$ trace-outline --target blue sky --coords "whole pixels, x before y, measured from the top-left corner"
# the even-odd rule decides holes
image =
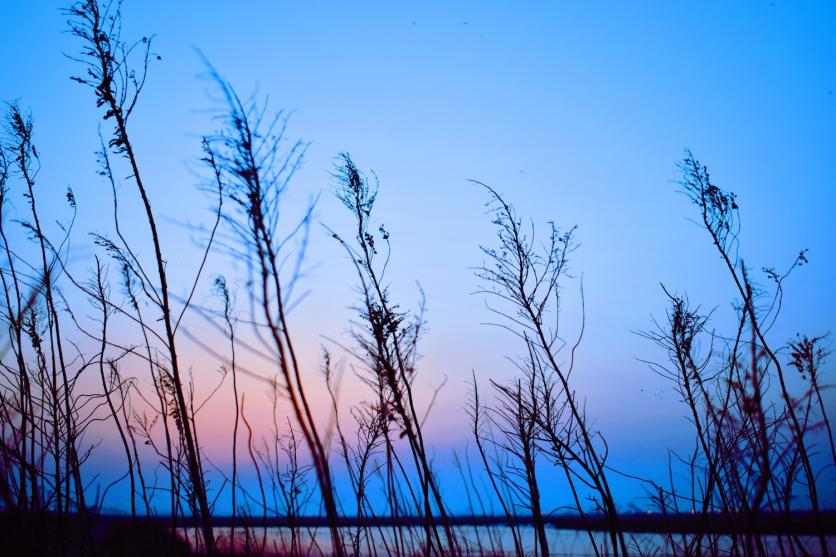
[[[490,183],[533,220],[577,227],[580,246],[571,265],[577,280],[566,285],[565,325],[570,336],[579,322],[577,294],[583,276],[588,324],[575,380],[596,422],[610,440],[612,462],[634,472],[663,473],[667,447],[688,447],[689,429],[677,397],[638,359],[662,359],[664,354],[631,332],[651,327],[650,314],[662,315],[666,305],[660,282],[706,307],[728,312],[731,290],[707,236],[689,220],[694,209],[677,190],[677,163],[686,147],[708,165],[716,182],[739,195],[743,221],[742,250],[752,268],[788,265],[800,249],[808,247],[810,262],[789,280],[784,319],[771,333],[778,344],[800,331],[817,335],[834,328],[836,255],[833,212],[836,207],[836,33],[836,2],[541,2],[362,2],[125,2],[125,36],[156,34],[154,50],[163,58],[152,65],[148,85],[133,120],[133,134],[158,213],[164,217],[164,249],[177,254],[173,274],[184,281],[198,261],[192,236],[181,223],[207,223],[210,201],[199,191],[199,136],[217,129],[198,48],[242,94],[269,95],[271,106],[295,111],[288,135],[312,142],[288,203],[290,214],[320,193],[316,219],[338,230],[349,224],[331,193],[334,156],[345,150],[382,180],[377,218],[391,231],[395,250],[389,279],[403,306],[414,306],[418,281],[428,297],[429,330],[422,348],[424,391],[449,377],[427,429],[441,458],[468,439],[463,407],[471,369],[482,379],[511,377],[515,371],[504,358],[520,349],[506,333],[482,324],[490,319],[471,269],[483,261],[478,247],[494,239],[483,192],[467,179]],[[108,231],[109,192],[95,173],[98,118],[90,92],[67,79],[79,69],[60,53],[77,49],[55,2],[4,1],[0,48],[6,54],[0,80],[0,100],[17,100],[34,113],[44,189],[73,187],[79,200],[80,221],[74,241],[83,264],[93,252],[87,231]],[[336,245],[316,226],[313,231],[305,285],[311,293],[295,314],[298,339],[313,362],[325,337],[344,338],[354,296],[351,268]],[[235,273],[229,262],[218,256],[211,261],[213,272]],[[58,217],[64,208],[46,198],[44,210]],[[625,485],[626,500],[641,491]]]

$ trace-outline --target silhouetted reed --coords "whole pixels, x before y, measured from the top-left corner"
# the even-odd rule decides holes
[[[363,322],[362,328],[355,329],[354,336],[370,376],[367,382],[377,393],[378,403],[377,410],[383,414],[380,418],[386,422],[385,433],[388,439],[392,425],[396,428],[398,436],[407,439],[421,487],[422,501],[421,507],[425,517],[426,551],[430,553],[448,552],[452,554],[458,553],[455,535],[446,518],[447,513],[441,492],[430,465],[422,431],[422,419],[418,413],[412,387],[416,372],[417,347],[423,324],[421,313],[412,319],[392,301],[385,281],[386,269],[391,253],[390,234],[381,224],[375,232],[371,221],[377,190],[361,173],[348,154],[342,153],[335,174],[338,185],[337,196],[354,218],[353,242],[349,243],[336,233],[331,234],[345,249],[357,273],[361,298],[359,312]],[[434,513],[438,513],[446,538],[446,551],[434,527]]]
[[[751,555],[767,553],[767,543],[756,527],[761,514],[770,513],[781,518],[785,534],[777,537],[782,554],[809,554],[793,529],[793,513],[799,496],[804,496],[812,509],[821,554],[828,555],[829,548],[822,529],[818,493],[819,474],[813,469],[808,447],[810,432],[825,424],[833,457],[831,432],[815,375],[825,355],[807,336],[790,343],[790,365],[811,381],[809,390],[795,397],[789,391],[782,361],[765,336],[780,315],[784,280],[794,270],[808,261],[803,250],[783,274],[768,268],[763,270],[775,289],[771,295],[755,284],[739,253],[739,209],[736,196],[712,184],[707,169],[688,152],[682,164],[684,192],[697,207],[702,227],[707,231],[718,252],[739,297],[733,302],[738,323],[728,335],[708,328],[710,316],[691,306],[686,297],[665,292],[671,302],[666,322],[656,324],[656,330],[642,334],[667,351],[669,360],[667,364],[651,363],[652,370],[671,380],[689,410],[696,437],[696,449],[685,462],[691,476],[690,494],[677,493],[674,486],[654,486],[654,498],[661,512],[680,512],[680,504],[701,516],[696,534],[680,543],[671,542],[683,555],[718,553],[721,543],[716,534],[704,530],[710,516],[721,515],[729,533],[732,555]],[[777,400],[772,394],[776,378],[779,389]],[[818,417],[814,413],[813,400],[817,402]]]
[[[127,266],[149,301],[158,309],[164,330],[161,340],[168,357],[160,370],[159,379],[165,394],[173,399],[169,409],[182,442],[188,475],[188,500],[195,519],[200,525],[207,554],[214,554],[215,543],[206,488],[192,410],[180,368],[175,337],[177,325],[188,304],[176,315],[169,292],[168,277],[155,216],[136,153],[129,134],[128,124],[144,86],[151,54],[151,40],[145,37],[133,43],[124,41],[121,35],[121,16],[119,3],[109,3],[103,6],[94,0],[86,0],[75,4],[67,10],[71,34],[80,40],[82,47],[80,55],[74,59],[84,68],[84,72],[73,80],[94,90],[97,106],[104,110],[103,119],[113,121],[113,134],[101,156],[108,159],[108,151],[126,160],[131,172],[131,178],[141,199],[153,247],[157,283],[147,274],[128,241],[120,234],[121,245],[112,242],[108,246],[122,264]],[[133,54],[139,58],[138,68],[133,66]],[[118,212],[114,211],[115,219],[119,219]]]
[[[195,270],[176,290],[169,282],[168,254],[130,125],[153,59],[150,37],[132,43],[121,38],[120,3],[83,0],[67,9],[71,34],[80,42],[78,82],[89,87],[110,133],[100,136],[99,177],[112,201],[111,233],[92,233],[94,252],[83,272],[71,264],[70,243],[78,201],[72,191],[65,192],[66,212],[53,227],[40,200],[56,194],[42,187],[32,117],[13,103],[6,110],[0,153],[0,316],[4,326],[0,360],[0,548],[22,555],[334,555],[341,557],[505,555],[546,557],[559,553],[551,527],[578,529],[596,555],[829,555],[834,513],[823,507],[836,465],[836,449],[825,396],[827,336],[800,335],[788,341],[770,338],[780,317],[786,277],[808,261],[803,250],[784,272],[764,268],[767,287],[759,285],[739,254],[739,201],[711,181],[707,169],[687,152],[681,186],[716,249],[734,292],[732,320],[723,320],[663,286],[668,305],[666,316],[641,335],[658,345],[668,359],[648,364],[680,395],[693,429],[692,450],[670,455],[667,480],[632,477],[646,486],[651,517],[624,511],[610,481],[613,474],[605,435],[594,426],[595,401],[577,393],[574,374],[586,319],[582,284],[577,336],[571,341],[557,335],[575,232],[549,223],[542,239],[507,199],[483,183],[496,236],[476,274],[496,324],[511,334],[508,357],[514,375],[503,382],[473,375],[468,408],[476,456],[456,450],[455,457],[470,516],[451,515],[424,426],[441,386],[428,395],[419,390],[419,345],[425,328],[423,291],[416,311],[407,311],[393,299],[386,272],[392,258],[392,237],[374,212],[379,183],[362,172],[347,153],[340,154],[333,175],[337,197],[352,218],[349,231],[327,230],[347,254],[359,293],[348,346],[332,341],[368,394],[351,408],[341,408],[339,389],[346,372],[325,349],[321,366],[309,366],[300,356],[291,324],[315,201],[294,220],[286,218],[286,194],[305,154],[306,143],[287,140],[288,113],[271,113],[256,99],[243,101],[207,62],[219,100],[218,131],[201,139],[201,166],[213,205]],[[211,400],[232,408],[228,471],[205,456],[201,412]],[[233,284],[219,274],[204,282],[209,257],[229,255],[246,267],[245,316]],[[107,482],[87,462],[102,444],[93,435],[111,438],[119,473]],[[186,338],[216,362],[217,379],[207,389],[206,370],[192,371],[179,348]],[[247,377],[266,389],[271,416],[259,423],[240,379]],[[140,206],[145,234],[128,234],[123,207],[132,200]],[[328,417],[314,415],[310,386],[324,380]],[[105,507],[116,489],[126,489],[127,517],[112,516]],[[556,490],[569,505],[551,509],[545,494]],[[225,495],[232,505],[228,517],[216,507]],[[819,435],[828,437],[829,458],[819,449]],[[201,335],[189,330],[190,319],[201,323]],[[211,308],[199,305],[200,293],[209,295]],[[345,469],[346,490],[335,483]],[[651,531],[656,535],[644,540],[633,533]]]
[[[488,262],[477,270],[477,275],[484,283],[484,293],[498,300],[498,305],[488,306],[501,320],[498,324],[522,341],[525,353],[523,367],[525,390],[522,382],[516,387],[496,386],[505,400],[501,404],[506,423],[510,421],[518,431],[511,436],[519,447],[515,450],[522,458],[530,500],[528,504],[535,516],[539,513],[538,492],[533,457],[535,450],[543,450],[554,463],[564,470],[579,513],[583,514],[575,482],[581,482],[593,491],[596,511],[604,514],[609,524],[610,549],[614,555],[627,554],[626,540],[619,524],[615,501],[609,486],[606,463],[608,448],[601,433],[591,429],[584,405],[571,384],[575,351],[581,340],[582,332],[569,352],[569,363],[565,366],[558,363],[558,353],[566,346],[558,335],[560,284],[567,272],[569,256],[573,249],[573,229],[563,233],[551,222],[542,249],[533,242],[534,229],[526,229],[513,207],[491,187],[481,184],[490,196],[490,212],[497,229],[497,246],[481,248]],[[544,536],[540,536],[541,550],[543,546]],[[509,405],[518,407],[510,412]]]

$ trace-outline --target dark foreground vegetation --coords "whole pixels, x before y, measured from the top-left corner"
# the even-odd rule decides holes
[[[179,533],[172,534],[170,517],[143,517],[137,522],[131,516],[96,514],[92,526],[85,527],[90,534],[91,551],[99,555],[196,555],[183,532],[194,526],[187,516],[175,520]],[[303,554],[320,553],[317,537],[330,526],[326,517],[317,516],[275,516],[265,519],[250,517],[213,516],[213,527],[220,532],[228,532],[234,526],[248,533],[240,537],[245,541],[248,536],[269,538],[266,551],[257,551],[268,555],[289,554],[288,543],[294,534],[300,538],[299,551]],[[82,543],[82,528],[77,513],[66,516],[59,536],[57,518],[54,513],[47,513],[34,531],[28,531],[15,514],[1,513],[0,518],[4,551],[9,554],[57,554]],[[471,515],[456,515],[449,518],[450,524],[461,531],[466,554],[503,554],[509,551],[502,541],[503,528],[532,528],[536,525],[531,515],[518,515],[511,519],[501,516]],[[647,534],[661,537],[673,532],[683,535],[704,531],[719,535],[732,533],[734,526],[720,516],[712,514],[705,523],[695,514],[624,513],[621,517],[623,528],[632,536]],[[810,512],[795,512],[792,529],[789,533],[782,517],[767,513],[760,514],[754,529],[764,538],[775,540],[779,535],[794,534],[807,540],[818,533]],[[424,517],[365,516],[361,517],[340,517],[339,524],[341,530],[360,528],[379,531],[382,537],[396,530],[421,530]],[[567,530],[579,533],[588,528],[599,535],[607,530],[607,519],[601,515],[588,515],[583,521],[578,515],[544,517],[548,531]],[[828,510],[825,514],[825,534],[836,537],[836,513]],[[229,537],[221,533],[218,537],[221,554],[229,554]],[[239,548],[237,554],[246,552]]]
[[[354,219],[353,230],[328,230],[355,267],[359,298],[351,352],[369,393],[368,399],[350,410],[353,423],[341,423],[330,353],[325,353],[321,369],[309,369],[298,357],[288,316],[303,254],[289,248],[309,231],[311,208],[297,222],[288,222],[282,200],[304,153],[304,145],[286,140],[284,114],[271,115],[256,99],[245,101],[210,67],[225,112],[218,131],[202,139],[207,190],[216,202],[200,263],[181,298],[168,281],[175,254],[165,254],[130,124],[154,56],[149,38],[132,42],[122,38],[118,4],[89,0],[67,9],[70,30],[78,42],[76,82],[87,87],[105,122],[98,159],[101,180],[112,195],[112,233],[93,236],[99,251],[83,276],[68,264],[77,198],[67,190],[67,216],[57,236],[47,232],[39,201],[56,193],[41,187],[33,117],[16,105],[8,106],[0,160],[0,235],[3,336],[1,387],[0,499],[3,547],[14,554],[73,555],[300,554],[434,556],[500,552],[496,544],[464,533],[466,525],[501,526],[507,538],[502,553],[545,557],[563,550],[549,545],[553,525],[581,531],[594,555],[829,555],[835,517],[822,503],[832,494],[836,451],[823,397],[826,339],[812,335],[774,341],[768,333],[780,315],[785,277],[808,260],[803,250],[785,270],[764,269],[765,284],[757,284],[738,244],[739,208],[735,195],[719,188],[690,152],[683,160],[681,190],[694,203],[693,219],[704,228],[733,289],[736,320],[725,332],[685,296],[663,287],[670,310],[642,335],[661,347],[660,361],[649,364],[680,394],[693,426],[693,452],[672,458],[668,483],[644,479],[650,516],[624,513],[611,486],[608,444],[586,409],[596,407],[574,389],[575,352],[583,333],[570,342],[557,335],[561,287],[575,243],[573,231],[550,224],[541,235],[493,188],[483,184],[496,234],[477,273],[496,323],[507,330],[519,369],[515,381],[480,386],[474,373],[469,407],[476,457],[460,461],[461,479],[470,488],[472,517],[451,516],[422,430],[428,404],[413,393],[423,312],[406,312],[387,289],[386,267],[393,253],[389,234],[373,216],[378,187],[343,153],[334,172],[337,196]],[[216,357],[234,409],[230,470],[218,470],[202,454],[199,412],[205,402],[183,357],[184,337]],[[115,482],[127,486],[126,517],[107,516],[103,508],[114,483],[103,486],[89,470],[98,445],[86,432],[104,422],[121,451],[125,472]],[[247,317],[242,319],[225,277],[204,277],[204,263],[212,253],[230,254],[247,265]],[[242,373],[265,382],[275,416],[266,437],[257,433],[237,384]],[[323,428],[313,412],[307,386],[321,373],[333,404],[331,426]],[[147,225],[144,237],[129,234],[119,202],[136,202]],[[543,491],[561,490],[574,505],[571,518],[541,505]],[[202,345],[182,324],[196,318],[225,342]],[[218,304],[211,308],[194,304],[194,294],[210,284]],[[346,470],[352,497],[338,496],[334,468]],[[220,517],[214,506],[222,495],[231,501],[231,514]],[[244,352],[261,359],[263,370],[240,365]],[[268,533],[269,527],[283,527],[281,548]],[[636,539],[634,532],[655,532],[652,538]],[[279,413],[289,415],[288,427],[280,426]]]

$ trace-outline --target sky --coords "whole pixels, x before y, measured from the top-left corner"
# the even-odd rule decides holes
[[[447,380],[425,428],[440,463],[469,442],[464,407],[472,370],[487,389],[489,377],[504,381],[516,373],[507,358],[521,352],[513,337],[494,326],[472,268],[484,263],[480,248],[495,241],[485,192],[468,180],[490,183],[534,223],[578,227],[563,316],[566,337],[576,336],[580,322],[580,283],[584,293],[586,325],[574,380],[609,445],[612,465],[664,479],[668,447],[687,450],[691,437],[684,407],[670,388],[642,360],[662,360],[665,355],[635,332],[652,328],[651,316],[664,316],[666,301],[661,284],[718,313],[718,328],[730,307],[732,289],[706,233],[688,219],[697,215],[679,189],[677,164],[686,148],[708,166],[716,183],[737,193],[742,215],[741,251],[751,268],[788,266],[802,248],[811,261],[788,280],[783,317],[770,334],[779,345],[798,332],[817,335],[834,329],[836,167],[831,163],[836,142],[836,7],[833,2],[458,2],[173,2],[128,0],[124,5],[125,37],[153,36],[156,60],[130,126],[155,209],[163,222],[163,247],[180,293],[198,263],[200,234],[189,227],[209,224],[211,200],[196,187],[206,178],[198,163],[201,136],[218,130],[217,111],[202,55],[242,94],[269,97],[270,107],[293,111],[287,136],[311,142],[287,200],[287,213],[301,215],[308,201],[318,197],[303,286],[308,295],[292,314],[295,335],[312,370],[323,345],[334,347],[329,338],[345,341],[356,296],[351,265],[319,224],[349,232],[350,222],[333,194],[335,155],[348,151],[361,168],[376,174],[381,183],[376,219],[390,230],[394,247],[389,277],[395,297],[404,308],[416,308],[420,286],[427,296],[429,328],[421,346],[419,389],[426,404],[433,387]],[[80,69],[63,54],[78,51],[60,12],[63,3],[3,0],[1,98],[33,111],[44,191],[72,186],[79,201],[79,219],[73,239],[78,266],[89,265],[94,249],[88,233],[109,231],[109,191],[96,172],[99,118],[91,92],[68,79]],[[194,345],[187,353],[208,386],[218,375]],[[209,270],[240,279],[240,269],[221,255],[211,257]],[[58,196],[44,195],[43,210],[57,218],[67,213]],[[360,383],[347,379],[342,395],[346,405],[364,396]],[[208,422],[223,431],[230,408],[219,401]],[[315,370],[308,381],[317,404],[327,404]],[[641,488],[624,480],[622,501],[641,496]],[[254,405],[268,406],[259,384],[250,384]],[[197,295],[210,304],[208,277]],[[139,237],[143,230],[138,218],[126,224]],[[222,458],[222,441],[204,440]],[[352,359],[342,356],[348,378]]]

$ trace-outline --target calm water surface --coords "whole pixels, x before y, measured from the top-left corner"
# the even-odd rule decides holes
[[[304,557],[323,557],[331,554],[331,536],[326,528],[298,528],[295,532],[289,528],[268,527],[255,529],[249,532],[237,527],[235,534],[235,549],[243,554],[248,545],[252,548],[266,547],[265,555],[296,553]],[[405,556],[422,555],[422,544],[425,534],[421,528],[370,527],[361,529],[353,528],[341,528],[346,545],[351,549],[357,543],[361,556],[382,557],[394,554]],[[513,537],[510,528],[499,526],[468,526],[455,528],[458,542],[467,555],[515,555]],[[596,556],[594,546],[598,547],[601,555],[606,555],[607,540],[605,533],[593,533],[592,538],[586,531],[547,528],[550,555],[572,557]],[[665,536],[654,534],[628,534],[629,549],[636,554],[653,555],[658,557],[673,556],[682,554]],[[793,554],[789,550],[782,552],[781,545],[788,549],[789,538],[769,535],[766,539],[768,553],[772,555]],[[535,532],[531,526],[517,528],[526,553],[533,555]],[[821,554],[817,538],[802,535],[799,540],[811,555]],[[220,539],[220,548],[230,550],[231,528],[215,528],[216,534]],[[196,539],[194,530],[182,530],[182,534],[194,545]],[[830,535],[828,542],[831,553],[836,553],[836,537]],[[724,539],[724,550],[730,549],[730,539]],[[678,545],[688,538],[680,536],[674,540]],[[444,540],[443,531],[439,530],[439,536]]]

